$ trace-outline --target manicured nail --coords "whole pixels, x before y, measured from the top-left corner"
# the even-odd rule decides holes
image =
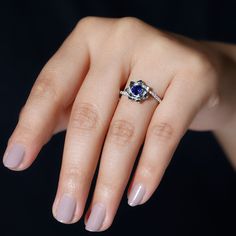
[[[131,190],[131,191],[128,197],[128,204],[131,206],[136,206],[140,204],[144,196],[146,191],[144,186],[140,184],[136,184]]]
[[[71,223],[72,219],[73,221],[75,211],[76,209],[76,202],[74,198],[68,195],[63,195],[61,198],[57,207],[55,218],[60,222],[63,223]]]
[[[16,169],[20,165],[23,160],[25,153],[25,148],[20,144],[14,144],[5,154],[3,159],[3,163],[5,167],[12,169]]]
[[[103,223],[105,218],[106,212],[105,206],[103,204],[99,203],[96,203],[92,208],[90,215],[86,224],[86,230],[93,232],[98,231],[99,231],[102,226]]]

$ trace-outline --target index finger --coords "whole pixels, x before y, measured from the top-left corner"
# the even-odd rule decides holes
[[[73,31],[60,48],[44,67],[36,80],[25,105],[20,115],[18,123],[8,143],[8,146],[4,155],[3,162],[5,166],[13,170],[22,170],[28,167],[34,160],[42,147],[50,138],[55,131],[60,116],[73,101],[76,94],[86,74],[89,64],[89,56],[87,44],[83,38],[79,36],[77,31]]]

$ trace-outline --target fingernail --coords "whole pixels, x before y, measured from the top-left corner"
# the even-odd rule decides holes
[[[76,209],[76,202],[74,198],[68,195],[66,195],[64,194],[61,198],[57,207],[55,218],[60,222],[63,223],[69,223],[73,220],[75,211]]]
[[[23,160],[25,153],[25,148],[20,144],[14,144],[5,154],[3,159],[3,163],[5,167],[12,169],[19,167],[19,166]]]
[[[128,197],[128,204],[131,206],[136,206],[140,204],[144,196],[146,191],[144,186],[140,184],[136,184],[131,190],[131,191]]]
[[[102,226],[103,223],[105,218],[106,212],[105,206],[103,204],[99,203],[98,203],[94,205],[91,211],[90,215],[86,224],[86,230],[93,232],[98,231],[99,231]]]

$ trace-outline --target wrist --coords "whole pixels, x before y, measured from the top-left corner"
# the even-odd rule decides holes
[[[236,92],[235,94],[236,88],[236,45],[231,45],[223,43],[215,42],[203,42],[208,46],[210,50],[214,51],[214,53],[217,58],[219,68],[217,69],[218,73],[218,90],[220,98],[220,108],[221,114],[222,112],[226,118],[224,123],[221,124],[223,125],[216,130],[223,131],[227,130],[231,131],[232,127],[236,127]]]
[[[215,130],[213,132],[215,136],[221,145],[225,152],[234,169],[236,170],[236,146],[235,142],[236,138],[236,95],[235,93],[236,89],[236,47],[235,45],[216,42],[204,42],[208,47],[217,52],[220,58],[221,64],[221,72],[219,82],[219,90],[221,98],[221,107],[223,107],[222,112],[229,111],[229,117],[228,121],[221,125],[222,126]]]

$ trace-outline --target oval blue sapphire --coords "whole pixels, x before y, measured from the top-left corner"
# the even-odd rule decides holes
[[[143,91],[143,89],[141,85],[134,85],[131,89],[132,93],[136,96],[138,95],[142,95]]]

